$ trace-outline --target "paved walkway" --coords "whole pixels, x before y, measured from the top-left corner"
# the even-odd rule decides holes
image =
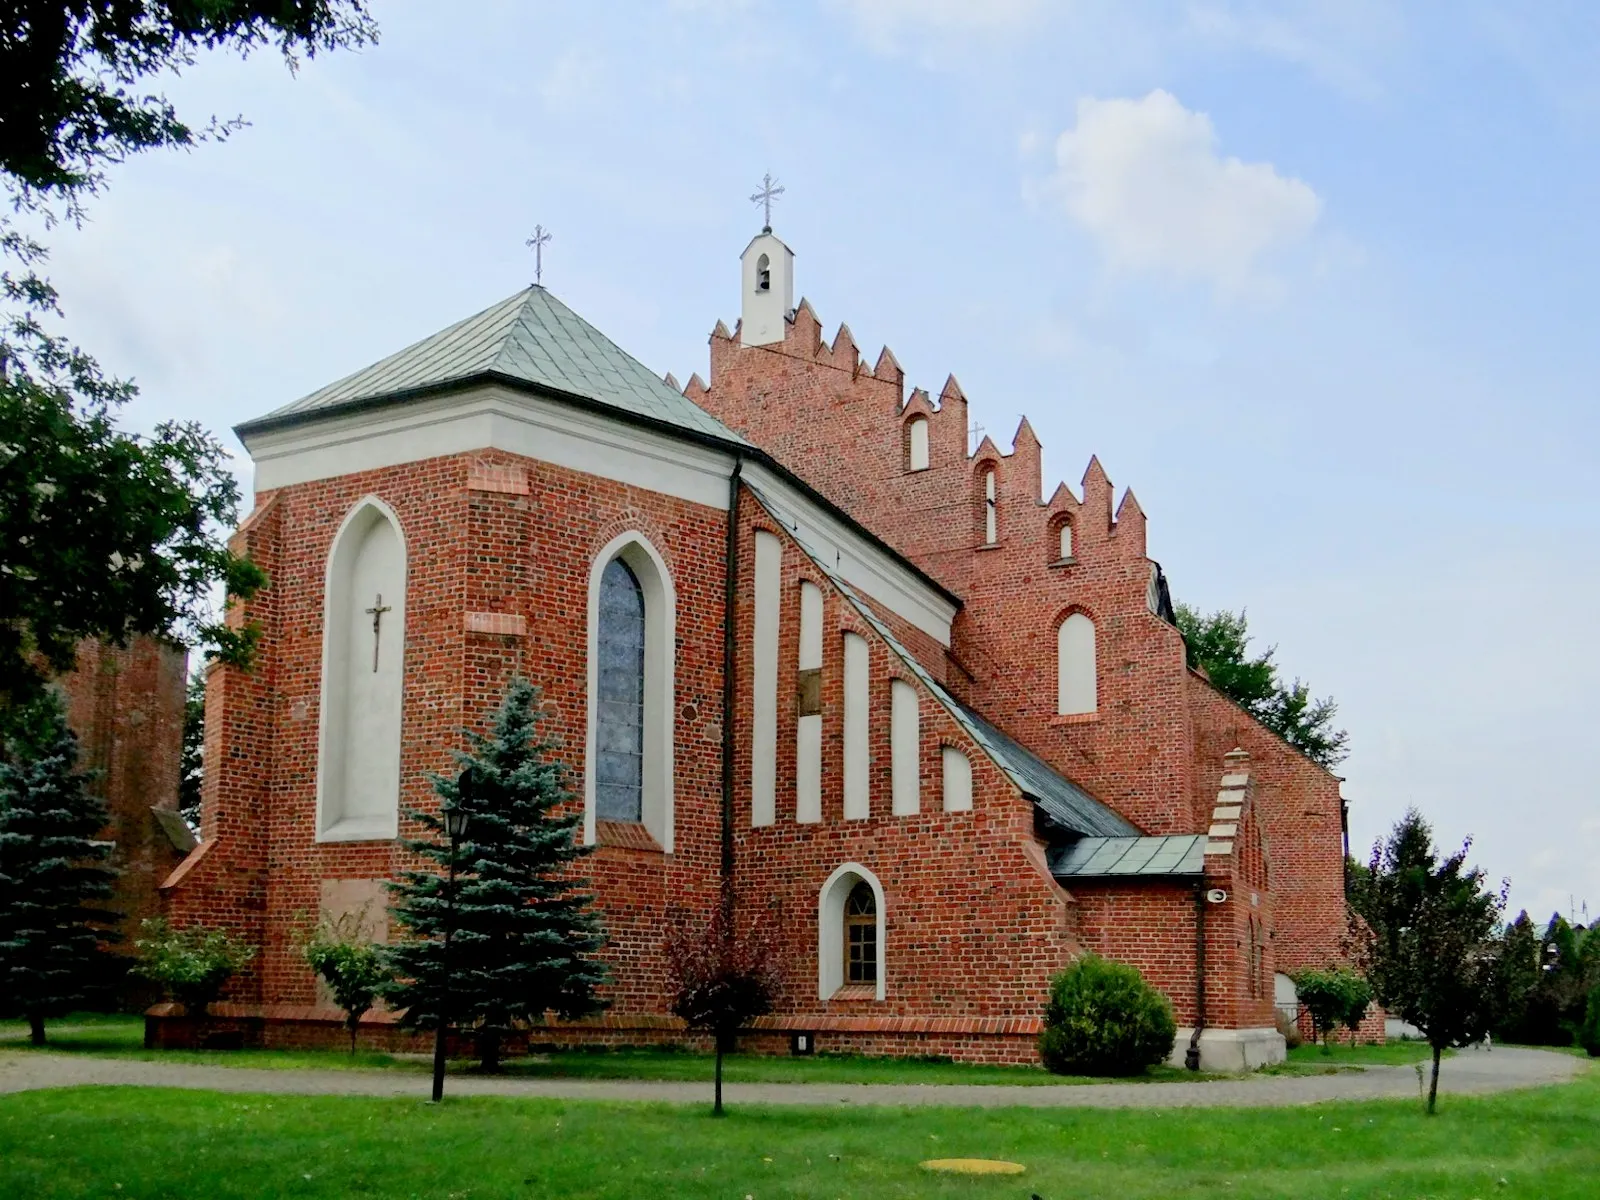
[[[1133,1108],[1137,1107],[1249,1107],[1301,1105],[1327,1101],[1418,1097],[1418,1081],[1414,1067],[1373,1067],[1318,1076],[1255,1076],[1203,1082],[1041,1086],[991,1085],[907,1085],[811,1083],[726,1083],[725,1098],[731,1104]],[[124,1085],[186,1088],[224,1092],[314,1095],[426,1096],[429,1078],[422,1073],[383,1071],[235,1068],[33,1052],[0,1054],[0,1093],[85,1085]],[[498,1079],[456,1075],[447,1080],[447,1094],[700,1104],[711,1100],[711,1082],[617,1081],[562,1079]],[[1461,1052],[1443,1062],[1439,1090],[1451,1094],[1483,1093],[1569,1081],[1583,1068],[1582,1059],[1546,1051],[1502,1048]]]

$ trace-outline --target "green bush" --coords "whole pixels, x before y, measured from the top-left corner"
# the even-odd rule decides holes
[[[1300,1001],[1311,1014],[1315,1031],[1320,1038],[1324,1053],[1330,1053],[1329,1040],[1330,1034],[1342,1024],[1354,1032],[1359,1026],[1371,1002],[1372,992],[1366,979],[1348,968],[1337,967],[1326,970],[1304,970],[1292,975]]]
[[[1589,992],[1584,1019],[1578,1031],[1578,1042],[1590,1057],[1600,1058],[1600,983]]]
[[[226,930],[196,925],[175,931],[164,919],[151,918],[141,924],[142,937],[134,941],[140,960],[133,972],[162,986],[169,995],[183,1006],[186,1014],[192,1017],[204,1016],[210,1004],[216,1000],[227,981],[254,958],[255,948],[238,940]]]
[[[366,931],[366,913],[364,909],[337,919],[323,918],[311,932],[301,947],[302,958],[327,986],[336,1005],[344,1012],[351,1053],[355,1053],[358,1028],[362,1016],[374,1006],[379,989],[393,977],[384,962],[382,949]]]
[[[1168,998],[1146,983],[1136,968],[1087,954],[1054,978],[1038,1048],[1045,1068],[1057,1074],[1134,1075],[1166,1059],[1171,1052],[1177,1028]]]

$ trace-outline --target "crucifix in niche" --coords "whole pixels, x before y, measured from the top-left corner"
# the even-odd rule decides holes
[[[373,617],[373,634],[374,638],[372,668],[374,673],[378,672],[379,660],[379,650],[381,627],[381,618],[384,613],[392,611],[392,607],[383,605],[381,593],[375,595],[375,605],[364,611]]]

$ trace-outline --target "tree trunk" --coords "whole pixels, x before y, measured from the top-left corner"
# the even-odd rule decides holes
[[[720,1117],[724,1115],[722,1088],[723,1074],[723,1040],[719,1035],[716,1039],[714,1101],[713,1116]]]
[[[1435,1114],[1441,1055],[1443,1050],[1435,1045],[1432,1049],[1432,1072],[1427,1105],[1427,1112],[1430,1116]]]
[[[348,1028],[350,1043],[349,1053],[353,1057],[356,1051],[357,1041],[357,1025],[354,1021],[348,1024]]]
[[[46,1042],[45,1026],[43,1016],[30,1013],[28,1017],[30,1032],[30,1041],[33,1046],[44,1046]]]
[[[483,1073],[496,1074],[501,1071],[501,1037],[499,1029],[485,1029],[480,1032],[478,1039],[480,1056],[480,1068]]]

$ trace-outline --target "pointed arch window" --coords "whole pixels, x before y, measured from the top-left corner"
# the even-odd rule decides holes
[[[1063,621],[1058,630],[1058,713],[1062,715],[1090,714],[1097,711],[1097,683],[1095,629],[1093,620],[1082,612],[1074,612]]]
[[[985,545],[994,545],[997,541],[997,493],[995,473],[991,468],[984,473],[983,496],[983,539]]]
[[[640,823],[658,848],[671,854],[674,847],[674,753],[676,593],[664,560],[648,539],[634,530],[621,533],[596,556],[590,570],[587,612],[587,714],[584,757],[584,842],[591,845],[617,835],[638,849],[636,833],[610,829],[613,824]]]
[[[768,255],[764,253],[759,256],[756,267],[756,291],[765,293],[771,291],[771,279],[770,260]]]
[[[907,423],[906,437],[907,470],[918,471],[929,469],[929,434],[927,417],[915,416]]]
[[[1073,528],[1070,520],[1064,520],[1061,524],[1059,530],[1059,557],[1061,561],[1067,561],[1073,559]]]
[[[872,888],[864,879],[854,885],[847,898],[844,917],[844,945],[845,949],[844,976],[846,984],[876,984],[878,956],[877,936],[878,928],[876,899]]]
[[[642,816],[645,651],[645,605],[642,587],[631,568],[619,557],[607,564],[601,578],[599,624],[599,669],[596,741],[596,812],[599,820],[639,822]]]

